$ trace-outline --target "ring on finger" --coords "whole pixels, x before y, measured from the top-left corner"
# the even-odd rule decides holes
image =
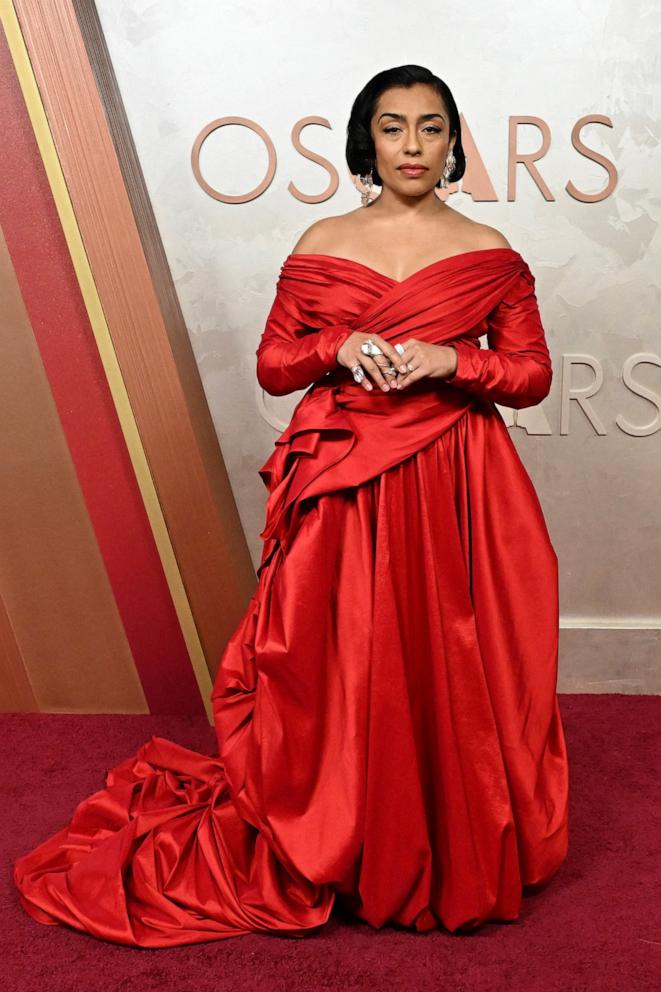
[[[383,354],[382,349],[374,342],[370,338],[361,344],[361,350],[366,356],[372,357],[378,354]]]

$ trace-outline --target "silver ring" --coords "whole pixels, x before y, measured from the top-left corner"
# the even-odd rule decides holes
[[[382,349],[370,339],[368,339],[361,344],[361,351],[366,355],[370,357],[379,354],[383,354]]]
[[[353,375],[354,380],[358,383],[361,383],[365,377],[365,373],[361,365],[357,364],[351,368]]]

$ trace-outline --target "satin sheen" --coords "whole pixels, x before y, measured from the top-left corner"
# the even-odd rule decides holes
[[[307,389],[260,473],[268,492],[258,586],[223,655],[211,697],[219,751],[208,757],[156,736],[106,775],[105,787],[76,806],[70,823],[15,863],[14,877],[24,909],[42,924],[64,923],[107,941],[142,947],[168,947],[263,931],[300,937],[324,926],[336,901],[376,928],[391,923],[422,931],[442,926],[453,932],[519,916],[524,886],[548,881],[566,857],[568,846],[568,764],[557,698],[558,596],[557,561],[537,495],[495,403],[523,409],[548,395],[553,373],[529,268],[517,251],[501,248],[478,250],[440,260],[399,283],[357,262],[325,255],[290,255],[282,265],[276,295],[257,352],[257,379],[273,395]],[[378,334],[393,343],[413,338],[456,348],[458,368],[449,379],[423,379],[400,393],[366,392],[336,360],[338,348],[354,329]]]

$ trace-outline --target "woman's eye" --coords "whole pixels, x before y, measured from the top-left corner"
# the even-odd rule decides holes
[[[441,129],[433,126],[429,126],[424,129],[425,131],[433,133],[440,133]],[[392,126],[384,129],[384,133],[393,133],[399,130],[401,130],[396,127]]]

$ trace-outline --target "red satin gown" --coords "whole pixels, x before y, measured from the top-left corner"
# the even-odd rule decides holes
[[[260,474],[269,491],[257,590],[224,652],[212,696],[219,753],[207,757],[156,736],[106,775],[104,788],[79,803],[69,824],[16,862],[14,876],[24,908],[41,924],[63,923],[107,941],[144,947],[183,945],[257,932],[304,936],[325,924],[335,902],[371,925],[464,931],[520,914],[523,886],[548,880],[566,857],[568,842],[568,764],[556,692],[558,632],[557,560],[536,493],[495,403],[519,409],[539,403],[549,392],[552,370],[530,270],[513,248],[474,250],[431,263],[400,283],[352,260],[319,254],[290,255],[282,265],[275,298],[257,353],[258,382],[274,396],[308,388]],[[365,391],[336,360],[337,350],[353,329],[378,334],[395,344],[413,338],[457,348],[458,368],[450,379],[422,379],[401,392]]]

